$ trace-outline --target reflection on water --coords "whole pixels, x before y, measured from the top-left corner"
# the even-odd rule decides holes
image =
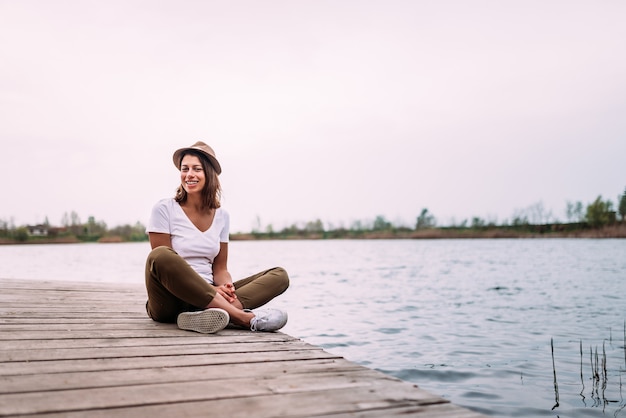
[[[626,406],[622,392],[622,376],[626,370],[626,321],[624,327],[624,336],[622,342],[614,345],[612,338],[602,341],[601,352],[596,344],[595,348],[590,345],[586,357],[582,340],[579,344],[580,362],[580,395],[583,406],[601,409],[604,413],[608,408],[612,410],[615,405],[614,416],[619,416]],[[556,368],[555,371],[555,391],[558,405],[558,387],[556,383]],[[623,368],[618,365],[622,359],[618,357],[623,353]],[[615,364],[608,364],[612,360],[616,360]],[[607,348],[610,352],[607,357]],[[615,356],[611,356],[614,352]]]
[[[231,242],[229,254],[231,271],[236,279],[273,265],[282,265],[291,273],[291,289],[271,304],[288,309],[291,318],[284,331],[356,362],[412,382],[455,403],[493,416],[626,417],[622,381],[626,379],[626,331],[623,296],[626,292],[626,240],[543,239],[527,240],[273,241],[265,242]],[[143,265],[149,246],[142,244],[89,244],[54,246],[0,246],[0,277],[128,282],[143,282]]]

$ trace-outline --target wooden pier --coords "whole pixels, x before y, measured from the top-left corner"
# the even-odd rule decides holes
[[[0,279],[0,416],[75,417],[250,417],[382,417],[407,416],[473,418],[483,416],[455,405],[414,385],[358,365],[283,333],[257,333],[241,330],[227,329],[211,336],[179,330],[175,325],[155,323],[147,317],[144,309],[146,297],[143,286],[78,282],[14,280]]]

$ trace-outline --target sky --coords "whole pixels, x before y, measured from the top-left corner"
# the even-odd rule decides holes
[[[147,222],[152,206],[160,199],[173,196],[180,177],[172,162],[172,152],[202,139],[213,147],[222,166],[223,206],[231,215],[231,232],[274,229],[320,219],[329,227],[349,227],[356,221],[367,222],[381,216],[397,225],[412,226],[424,207],[444,226],[476,217],[500,223],[539,207],[556,219],[566,221],[566,202],[590,203],[600,195],[615,202],[626,187],[626,3],[621,0],[522,0],[518,1],[438,0],[296,0],[274,1],[0,0],[0,219],[19,225],[48,222],[59,226],[64,213],[76,212],[84,222],[90,215],[110,226]]]

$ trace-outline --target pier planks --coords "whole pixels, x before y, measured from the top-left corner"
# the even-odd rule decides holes
[[[450,403],[411,384],[358,365],[283,333],[254,333],[242,330],[226,329],[210,336],[179,330],[175,325],[155,323],[145,315],[145,289],[140,285],[0,279],[0,416],[75,417],[107,417],[114,416],[151,417],[193,416],[264,417],[354,416],[367,417],[413,416],[474,418],[482,415]]]

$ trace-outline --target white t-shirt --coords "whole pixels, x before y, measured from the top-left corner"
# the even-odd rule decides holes
[[[229,214],[221,208],[216,209],[212,224],[208,230],[204,232],[200,231],[189,219],[178,202],[171,198],[161,200],[153,207],[146,231],[147,232],[165,233],[171,235],[172,248],[202,277],[213,284],[213,277],[212,264],[220,249],[220,243],[227,243],[229,239]]]

